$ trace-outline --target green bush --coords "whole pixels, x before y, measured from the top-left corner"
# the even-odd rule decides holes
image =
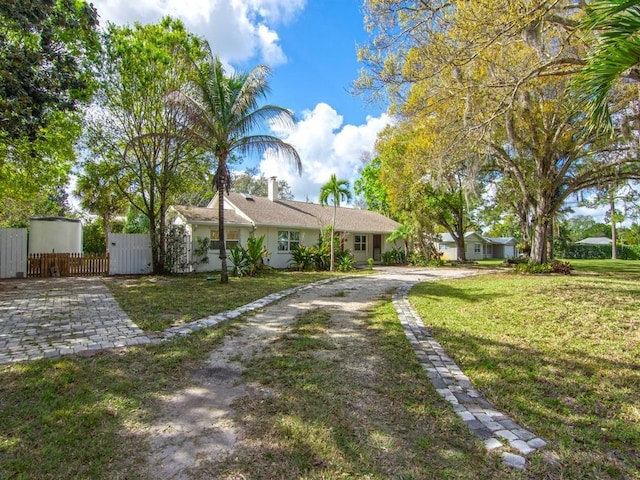
[[[307,247],[307,246],[301,244],[291,251],[292,258],[291,261],[299,271],[320,270],[328,270],[330,262],[329,253],[325,251],[327,249],[316,246]]]
[[[559,257],[571,259],[607,259],[612,257],[612,245],[590,245],[574,244],[568,246],[564,249],[556,252]],[[617,248],[617,258],[623,260],[640,260],[640,245],[619,245]]]
[[[250,237],[247,241],[247,247],[245,248],[240,245],[233,247],[230,251],[230,259],[233,265],[232,273],[237,276],[256,276],[261,270],[265,268],[263,258],[269,256],[269,253],[264,246],[264,235],[260,237]]]
[[[336,252],[336,270],[341,272],[352,271],[355,267],[355,260],[353,256],[349,250],[345,250],[340,252]]]
[[[382,254],[382,262],[386,265],[395,265],[402,264],[406,263],[406,257],[405,252],[394,247],[392,250],[387,251]]]
[[[418,250],[411,252],[409,256],[409,262],[411,265],[418,266],[426,266],[427,264],[427,260],[423,252]]]
[[[515,271],[522,274],[550,274],[552,273],[568,275],[572,269],[572,267],[569,263],[556,260],[552,260],[551,262],[543,263],[520,263],[515,266]]]

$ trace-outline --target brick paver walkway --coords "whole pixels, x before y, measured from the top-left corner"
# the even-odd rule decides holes
[[[144,344],[151,341],[138,326],[133,323],[119,306],[100,278],[61,278],[0,281],[0,364],[60,356],[87,351]]]

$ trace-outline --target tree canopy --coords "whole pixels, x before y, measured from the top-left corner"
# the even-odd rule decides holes
[[[101,172],[109,172],[120,193],[126,198],[131,206],[147,218],[152,241],[152,266],[155,274],[165,270],[165,217],[167,209],[179,193],[187,191],[193,183],[200,185],[212,167],[210,159],[189,140],[184,132],[185,118],[181,112],[167,103],[167,94],[186,85],[190,74],[190,65],[179,52],[188,52],[196,58],[203,56],[200,39],[187,32],[182,22],[167,17],[157,24],[126,26],[109,25],[104,40],[104,57],[95,100],[86,117],[85,145],[89,154],[86,162],[104,164],[97,169]],[[87,163],[86,168],[90,174],[91,168]]]
[[[60,196],[76,158],[74,146],[81,131],[81,120],[77,110],[90,99],[93,89],[93,62],[99,49],[97,14],[93,6],[83,1],[67,0],[4,0],[0,5],[0,223],[7,225],[23,225],[30,215],[51,213],[51,199]]]
[[[470,2],[437,0],[432,2],[397,0],[366,0],[365,5],[366,21],[372,34],[372,41],[359,51],[365,68],[356,86],[362,92],[389,99],[397,116],[416,129],[424,128],[428,133],[417,138],[431,138],[425,150],[427,160],[418,160],[430,178],[446,179],[464,163],[468,179],[489,173],[496,189],[508,189],[504,195],[512,198],[531,244],[531,262],[545,262],[548,256],[547,239],[552,233],[553,220],[568,196],[616,178],[633,178],[638,175],[638,159],[630,153],[630,144],[620,135],[612,141],[590,127],[569,80],[582,69],[586,46],[575,33],[583,13],[578,2],[563,0],[555,2],[518,0],[509,2],[486,0]],[[627,97],[622,94],[616,108],[624,115]]]

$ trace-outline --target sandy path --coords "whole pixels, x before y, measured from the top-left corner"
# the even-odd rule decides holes
[[[147,478],[174,480],[198,478],[198,468],[232,453],[241,433],[241,427],[234,422],[233,402],[247,395],[254,397],[270,395],[262,386],[245,384],[242,375],[242,361],[262,351],[274,340],[284,334],[301,312],[316,308],[326,309],[332,313],[332,319],[341,327],[335,329],[333,341],[337,344],[354,341],[355,327],[363,318],[363,314],[380,296],[408,283],[474,275],[478,271],[459,269],[423,269],[385,268],[375,275],[348,278],[314,288],[284,299],[252,315],[247,315],[234,333],[226,338],[221,346],[212,351],[208,359],[194,374],[192,386],[163,399],[157,421],[147,432],[151,450],[147,466]]]

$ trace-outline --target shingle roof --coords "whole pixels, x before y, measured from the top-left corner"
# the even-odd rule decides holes
[[[321,229],[332,223],[333,213],[333,206],[327,206],[311,203],[288,200],[278,200],[272,201],[265,197],[250,196],[232,192],[225,196],[226,200],[253,221],[256,225],[265,226]],[[398,223],[376,212],[352,208],[338,207],[336,214],[336,230],[354,233],[391,233],[399,227]],[[176,206],[175,209],[179,212],[189,221],[204,221],[217,222],[217,208],[203,208]],[[225,223],[252,224],[244,218],[231,210],[225,210]],[[214,205],[215,198],[209,205]]]
[[[175,205],[171,207],[182,215],[189,223],[218,223],[218,212],[217,208],[209,208],[186,206]],[[252,225],[251,221],[237,214],[232,210],[225,210],[225,224]]]
[[[511,245],[515,245],[517,242],[514,237],[491,237],[483,236],[475,232],[467,232],[465,235],[465,240],[473,236],[476,236],[482,239],[487,243],[492,244]],[[453,237],[448,233],[441,233],[442,243],[450,243],[454,242]]]
[[[611,245],[613,241],[609,238],[605,237],[589,237],[582,240],[576,242],[577,244],[592,245]]]

